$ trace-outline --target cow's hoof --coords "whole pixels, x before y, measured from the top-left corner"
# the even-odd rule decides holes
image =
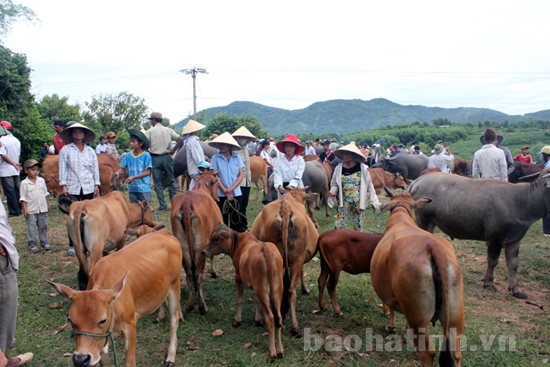
[[[384,328],[384,332],[385,330],[386,332],[391,334],[395,333],[395,329],[397,329],[393,326],[387,326]]]
[[[338,316],[343,318],[344,316],[343,312],[339,311],[340,312],[336,312],[336,316],[337,314]]]
[[[277,358],[283,358],[284,356],[284,352],[278,352],[277,354]]]
[[[194,305],[188,305],[186,308],[186,312],[188,313],[193,311],[195,307]]]
[[[292,328],[291,331],[291,335],[295,336],[297,338],[302,338],[303,336],[301,331],[296,328]]]
[[[487,290],[493,292],[498,292],[498,290],[494,284],[488,284],[484,285],[484,290]]]
[[[206,307],[200,307],[200,313],[204,315],[209,313],[209,309]]]
[[[263,326],[263,322],[260,320],[256,321],[255,322],[255,326],[257,327],[261,327]]]
[[[302,294],[307,295],[311,292],[310,291],[308,288],[302,288]]]
[[[210,272],[211,278],[215,279],[219,277],[220,276],[216,273],[218,272],[211,272],[211,274]]]
[[[175,363],[173,362],[165,361],[163,365],[163,367],[175,367]]]
[[[239,327],[241,324],[241,322],[239,321],[234,321],[233,323],[233,327]]]
[[[528,297],[526,293],[520,291],[518,292],[513,293],[513,296],[519,299],[527,299]]]

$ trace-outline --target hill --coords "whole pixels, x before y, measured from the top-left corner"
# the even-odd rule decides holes
[[[233,115],[244,115],[248,114],[256,117],[264,129],[274,135],[279,136],[291,132],[298,134],[322,134],[328,132],[341,134],[377,128],[388,125],[395,125],[416,122],[426,122],[430,124],[437,118],[445,118],[456,123],[475,123],[487,121],[502,122],[506,121],[514,122],[532,118],[550,119],[550,110],[541,111],[523,115],[509,115],[492,109],[464,107],[454,108],[429,107],[417,105],[401,105],[382,98],[378,98],[367,101],[357,99],[351,100],[333,100],[322,102],[317,102],[303,109],[295,110],[288,110],[266,106],[252,102],[236,101],[226,106],[209,108],[201,111],[207,124],[216,115],[223,112]],[[187,121],[183,120],[176,124],[176,131],[180,130]]]

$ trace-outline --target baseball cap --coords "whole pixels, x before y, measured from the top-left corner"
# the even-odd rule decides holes
[[[162,119],[163,117],[161,113],[159,112],[152,112],[149,118],[150,119]]]
[[[23,166],[25,170],[26,169],[30,168],[34,166],[40,166],[40,163],[34,159],[29,159],[25,161]]]

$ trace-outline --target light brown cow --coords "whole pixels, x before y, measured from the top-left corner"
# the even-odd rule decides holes
[[[269,336],[269,348],[268,359],[271,361],[277,357],[282,357],[284,353],[281,337],[282,319],[281,305],[283,301],[284,288],[283,279],[283,259],[276,246],[270,242],[261,242],[249,233],[239,233],[229,228],[224,224],[220,223],[212,232],[208,245],[202,252],[204,256],[209,257],[222,253],[228,254],[232,259],[235,270],[235,278],[237,290],[237,309],[234,319],[233,326],[239,326],[241,322],[241,314],[243,299],[243,284],[254,291],[255,319],[257,324],[261,324],[261,315],[259,309],[263,312]]]
[[[258,156],[251,156],[250,159],[251,181],[255,183],[257,191],[256,200],[260,199],[259,198],[259,192],[262,191],[265,194],[267,183],[267,164],[264,159]],[[261,190],[260,189],[260,185],[259,183],[261,179]]]
[[[217,190],[219,181],[217,176],[209,172],[204,172],[199,177],[196,185],[193,190],[177,195],[172,199],[171,224],[174,235],[180,242],[182,249],[182,262],[186,275],[188,290],[188,301],[186,311],[194,310],[194,300],[193,293],[197,293],[199,300],[199,308],[201,313],[207,313],[208,309],[204,300],[202,285],[204,275],[205,259],[201,254],[207,244],[213,229],[218,223],[223,222],[222,216],[216,201],[218,197]],[[212,259],[212,270],[215,275],[214,263]]]
[[[290,272],[290,287],[288,292],[292,321],[292,327],[291,332],[295,335],[301,335],[296,315],[296,289],[300,276],[302,281],[302,289],[303,293],[309,293],[303,275],[303,265],[307,262],[316,254],[318,234],[315,226],[307,214],[304,205],[307,196],[317,194],[306,194],[305,189],[295,188],[289,188],[286,193],[277,200],[266,205],[256,218],[251,228],[251,232],[259,241],[272,242],[276,244],[283,258],[285,272]]]
[[[384,186],[388,187],[388,188],[393,190],[399,188],[407,190],[407,185],[403,177],[400,173],[390,173],[385,171],[381,168],[370,168],[369,171],[373,185],[377,194],[381,194]]]
[[[430,339],[429,331],[430,323],[441,322],[444,335],[443,347],[438,360],[441,366],[461,366],[460,338],[464,328],[464,301],[462,272],[459,266],[453,246],[446,240],[421,229],[414,223],[414,210],[430,203],[431,199],[425,197],[415,201],[410,194],[393,195],[390,191],[386,190],[391,197],[390,202],[382,205],[381,211],[392,210],[383,237],[374,252],[371,263],[371,279],[375,291],[389,311],[390,315],[387,329],[391,330],[395,329],[394,311],[403,312],[407,321],[407,327],[412,330],[415,345],[418,351],[421,365],[425,367],[433,366],[435,351]]]
[[[334,312],[339,316],[343,316],[336,297],[336,287],[338,283],[340,272],[343,271],[354,275],[364,273],[370,273],[370,265],[372,256],[376,247],[383,234],[370,234],[357,231],[338,229],[325,232],[318,237],[318,248],[321,260],[321,271],[318,279],[319,295],[319,306],[322,311],[326,309],[324,298],[324,291],[328,279],[328,290],[333,308]]]
[[[146,202],[131,204],[121,192],[115,191],[107,195],[90,200],[78,201],[71,204],[69,214],[66,220],[66,225],[69,237],[74,245],[75,251],[80,264],[80,269],[78,277],[80,289],[85,289],[89,275],[93,273],[94,267],[103,254],[116,249],[120,250],[124,245],[126,237],[124,231],[128,228],[133,228],[142,224],[146,224],[153,227],[157,225],[154,216],[152,207]]]
[[[174,367],[177,343],[177,330],[181,314],[180,307],[180,288],[181,248],[178,240],[165,229],[145,236],[138,239],[130,246],[100,260],[92,274],[86,291],[75,291],[65,285],[48,282],[62,295],[73,302],[69,312],[69,320],[76,335],[76,347],[72,357],[74,366],[94,366],[99,363],[103,366],[107,364],[109,335],[123,335],[126,350],[125,367],[136,366],[135,356],[136,344],[136,320],[152,313],[166,302],[170,321],[170,344],[164,363],[165,367]]]

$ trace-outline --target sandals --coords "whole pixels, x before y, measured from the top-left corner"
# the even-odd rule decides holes
[[[42,247],[45,251],[49,251],[51,250],[51,246],[48,244],[43,244]]]
[[[32,253],[38,253],[39,251],[38,247],[35,245],[31,245],[33,246],[29,246],[29,251]]]
[[[76,255],[75,252],[74,248],[69,248],[68,252],[67,250],[67,255],[73,257]]]

